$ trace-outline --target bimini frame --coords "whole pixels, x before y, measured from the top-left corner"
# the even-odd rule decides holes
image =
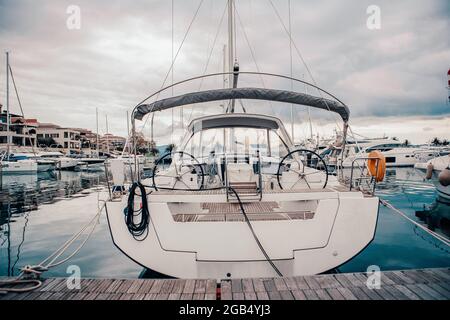
[[[346,104],[330,93],[315,85],[305,81],[287,76],[269,73],[251,72],[239,72],[239,75],[246,75],[269,76],[297,82],[317,89],[320,94],[320,97],[292,91],[250,87],[252,88],[229,88],[194,92],[159,100],[149,104],[145,102],[154,97],[158,98],[161,93],[178,85],[197,80],[201,80],[217,76],[235,75],[235,72],[227,72],[225,73],[216,73],[190,78],[165,87],[149,96],[133,108],[131,116],[133,148],[135,157],[135,172],[137,172],[136,141],[136,120],[142,120],[144,116],[155,112],[192,104],[203,103],[215,101],[232,100],[239,99],[273,101],[312,107],[337,113],[342,119],[344,123],[343,130],[343,148],[345,146],[347,135],[350,112]],[[334,100],[323,98],[322,92],[333,99]]]

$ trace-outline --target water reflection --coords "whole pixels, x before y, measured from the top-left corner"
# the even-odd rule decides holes
[[[29,216],[32,212],[37,210],[41,204],[50,204],[62,199],[71,197],[89,188],[105,184],[105,175],[101,172],[92,173],[63,171],[59,172],[44,172],[36,174],[26,175],[6,175],[2,177],[0,189],[0,247],[2,250],[6,249],[7,270],[6,275],[12,276],[18,265],[20,260],[21,252],[23,246],[26,241],[26,233],[29,221]],[[12,238],[13,236],[12,225],[21,223],[21,227],[14,231],[19,233],[15,235],[18,242],[14,245],[15,257],[11,256]]]
[[[438,197],[435,203],[434,203],[429,207],[422,210],[416,211],[416,217],[417,217],[426,224],[428,228],[434,231],[442,232],[445,236],[450,238],[450,202],[442,198]]]

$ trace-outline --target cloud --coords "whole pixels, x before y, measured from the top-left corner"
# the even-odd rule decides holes
[[[171,2],[159,0],[137,0],[132,2],[123,0],[99,1],[79,0],[75,3],[81,7],[81,30],[66,29],[67,8],[74,0],[12,1],[0,0],[0,48],[11,50],[11,61],[26,115],[37,118],[44,122],[55,122],[65,126],[95,128],[95,108],[100,110],[100,132],[105,131],[104,115],[108,114],[110,131],[124,135],[126,131],[126,112],[146,96],[160,88],[171,63]],[[380,119],[391,116],[407,129],[410,125],[403,124],[413,117],[420,117],[423,125],[417,130],[428,136],[436,133],[421,128],[440,126],[445,135],[446,121],[435,122],[436,116],[445,119],[450,113],[450,108],[447,103],[446,74],[450,60],[450,45],[448,36],[450,4],[447,0],[376,1],[381,9],[381,31],[371,31],[366,28],[366,9],[373,1],[302,1],[292,1],[292,23],[293,37],[318,84],[338,96],[351,107],[353,125],[360,126],[362,119]],[[256,67],[246,39],[247,35],[260,71],[290,74],[289,40],[268,1],[239,0],[237,4],[237,52],[242,70],[254,71]],[[175,81],[203,73],[226,1],[205,0],[175,64],[174,73]],[[194,0],[185,1],[175,0],[175,51],[179,45],[200,1]],[[207,72],[222,72],[223,46],[227,42],[226,20],[222,23]],[[171,131],[171,112],[158,114],[159,133],[165,138]],[[309,79],[307,71],[294,50],[294,76]],[[287,0],[272,0],[286,24],[288,19]],[[286,108],[274,113],[285,121],[289,121],[290,110]],[[0,101],[4,101],[5,76],[0,77]],[[314,114],[318,128],[330,119]],[[273,113],[269,106],[251,110]],[[302,108],[297,114],[300,120],[307,118]],[[12,101],[12,110],[18,112],[17,101]],[[4,76],[5,68],[3,62],[0,66],[0,74]],[[185,123],[189,119],[190,109],[186,108]],[[217,106],[209,108],[208,113],[220,110]],[[193,117],[200,114],[196,109]]]

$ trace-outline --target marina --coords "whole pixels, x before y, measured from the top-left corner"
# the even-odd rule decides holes
[[[105,70],[94,69],[73,97],[80,109],[65,104],[55,113],[57,102],[43,109],[41,97],[35,110],[21,98],[29,93],[17,83],[30,81],[24,69],[24,52],[5,50],[5,86],[0,99],[0,300],[200,300],[450,300],[450,172],[449,111],[434,97],[409,98],[407,89],[385,90],[386,97],[366,89],[363,81],[337,76],[335,69],[323,67],[319,57],[340,47],[327,48],[311,39],[300,47],[296,33],[304,30],[298,27],[305,19],[296,3],[269,0],[265,5],[228,0],[205,7],[206,0],[182,5],[173,0],[161,7],[170,8],[171,19],[163,19],[160,30],[171,30],[171,39],[166,35],[148,42],[147,32],[130,33],[130,48],[147,39],[141,50],[154,40],[161,56],[170,57],[170,62],[155,59],[155,66],[134,56],[118,60],[118,51],[109,49],[112,57],[103,56],[114,41],[99,39],[90,45],[107,61],[140,61],[128,69],[131,78],[138,78],[142,83],[132,85],[116,75],[103,80]],[[278,58],[260,69],[259,58],[275,59],[268,47],[254,47],[261,35],[247,25],[261,24],[254,14],[269,18],[268,8],[280,34],[268,33],[265,46],[286,39]],[[446,89],[439,88],[438,77],[444,75],[442,65],[433,70],[432,92],[450,104],[450,69]],[[132,27],[159,31],[147,21]],[[208,52],[205,66],[197,55],[205,46]],[[429,104],[439,111],[424,116]],[[177,25],[176,15],[184,16],[183,28]],[[80,31],[67,23],[69,35]],[[79,6],[72,6],[68,12],[81,13]],[[184,35],[178,43],[176,33],[182,28]],[[201,29],[203,41],[192,36]],[[305,52],[320,60],[304,59]],[[98,88],[112,85],[107,94]],[[420,133],[412,127],[420,121]],[[103,130],[98,118],[106,119]],[[88,35],[99,36],[87,27]],[[392,79],[387,71],[383,79]]]
[[[92,218],[98,205],[98,199],[107,198],[106,179],[103,173],[61,172],[61,177],[50,177],[46,175],[13,181],[7,186],[5,179],[1,193],[2,207],[1,257],[0,276],[17,276],[24,265],[34,264],[48,256]],[[356,257],[338,268],[339,272],[365,272],[368,266],[375,264],[382,270],[397,270],[447,267],[448,261],[448,248],[428,234],[386,207],[381,205],[375,237],[371,244]],[[439,205],[434,214],[438,220],[446,221],[447,205],[437,198],[436,191],[432,183],[424,181],[420,172],[406,168],[389,169],[385,182],[378,185],[377,195],[405,212],[412,220],[425,224],[416,216],[416,212],[427,210],[433,206]],[[93,234],[80,253],[72,258],[70,264],[79,265],[83,278],[101,278],[106,276],[120,278],[137,278],[145,275],[143,268],[130,260],[116,249],[112,242],[105,213],[103,213]],[[67,277],[65,265],[45,272],[48,277]],[[436,228],[436,231],[448,236],[448,230]]]

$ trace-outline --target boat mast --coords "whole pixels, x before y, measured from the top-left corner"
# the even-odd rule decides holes
[[[309,106],[307,109],[309,121],[310,133],[311,141],[313,141],[313,130],[311,114],[311,109]],[[308,86],[305,82],[305,94],[308,95]],[[304,74],[303,76],[303,77],[305,81]]]
[[[7,159],[9,159],[10,149],[11,138],[10,127],[10,121],[9,102],[9,53],[10,52],[6,51],[6,97],[7,121]]]
[[[123,156],[123,152],[124,153],[127,146],[129,142],[130,129],[129,126],[129,114],[128,109],[126,113],[127,125],[127,139],[125,143],[125,145],[123,149],[122,154]],[[152,140],[153,142],[153,139]]]
[[[108,118],[107,114],[106,116],[106,138],[107,150],[108,154],[110,154],[109,139],[108,135],[109,133]]]
[[[228,3],[228,47],[229,55],[228,53],[229,71],[229,88],[237,88],[238,79],[239,75],[239,65],[236,58],[235,53],[235,45],[236,47],[235,40],[236,42],[235,35],[235,16],[234,18],[235,10],[235,5],[234,0],[229,0]],[[231,113],[235,113],[235,99],[231,99],[231,104],[228,111]]]
[[[223,49],[223,74],[224,72],[223,79],[223,88],[225,89],[227,86],[227,76],[224,74],[227,73],[227,60],[226,62],[227,56],[227,46],[228,45],[224,44]]]
[[[98,123],[98,108],[96,108],[96,149],[97,157],[99,157],[99,140]]]
[[[235,60],[234,53],[234,0],[228,0],[228,66],[230,74],[229,75],[229,87],[232,88],[233,84],[233,74],[232,74],[234,66],[234,58]]]
[[[293,78],[293,64],[292,43],[292,34],[291,13],[291,2],[292,1],[288,0],[289,22],[288,20],[289,26],[289,33],[290,37],[289,41],[290,41],[289,45],[290,53],[290,77]],[[295,143],[295,130],[294,111],[294,107],[292,103],[290,107],[291,117],[291,133],[292,143],[296,144]],[[293,91],[293,80],[291,80],[291,91]]]

